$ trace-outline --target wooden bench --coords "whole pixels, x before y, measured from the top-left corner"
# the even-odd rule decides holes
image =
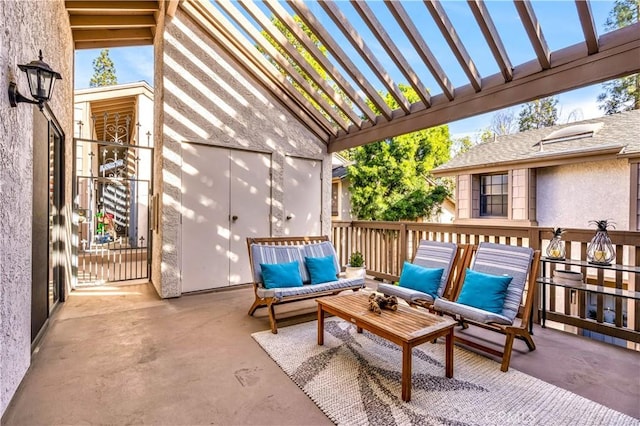
[[[251,317],[257,309],[263,307],[268,308],[268,312],[271,330],[276,335],[277,328],[274,305],[303,300],[313,299],[324,296],[337,294],[345,290],[351,290],[356,291],[364,287],[365,281],[364,277],[352,278],[336,277],[335,281],[325,282],[318,284],[311,284],[308,271],[305,264],[305,257],[320,257],[333,256],[337,273],[341,269],[338,263],[335,249],[327,236],[313,236],[309,237],[281,237],[247,238],[250,264],[252,270],[255,299],[248,313]],[[299,287],[284,287],[266,288],[263,281],[261,268],[260,264],[271,263],[286,263],[293,261],[299,262],[300,273],[303,279],[303,285]]]

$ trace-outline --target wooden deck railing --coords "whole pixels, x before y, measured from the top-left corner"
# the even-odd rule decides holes
[[[398,281],[404,260],[412,260],[419,239],[477,244],[484,241],[531,247],[543,251],[552,236],[550,228],[464,225],[406,222],[336,221],[332,224],[332,238],[341,265],[346,265],[350,254],[355,251],[363,252],[368,274],[376,278],[391,281]],[[565,329],[571,331],[575,328],[601,334],[611,339],[619,339],[636,343],[640,350],[640,300],[609,295],[588,293],[581,290],[548,286],[546,301],[547,320],[566,325]],[[637,292],[640,288],[640,273],[603,270],[588,266],[572,268],[583,273],[588,283]],[[638,267],[640,263],[640,232],[611,230],[609,234],[616,249],[616,264]],[[586,261],[587,244],[595,234],[595,229],[568,229],[562,238],[566,243],[566,258]],[[538,290],[535,320],[539,323],[542,301]],[[551,276],[557,265],[546,263],[546,270],[539,269],[547,276]]]

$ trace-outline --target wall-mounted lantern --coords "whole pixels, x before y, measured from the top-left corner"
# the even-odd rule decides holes
[[[40,49],[39,54],[39,59],[31,62],[25,65],[18,65],[19,68],[27,74],[28,82],[31,95],[34,99],[29,99],[19,93],[15,82],[10,82],[8,91],[10,104],[12,107],[16,107],[18,103],[24,102],[38,105],[40,110],[43,110],[44,103],[50,99],[56,79],[62,79],[61,75],[51,69],[49,65],[42,61],[42,52]]]

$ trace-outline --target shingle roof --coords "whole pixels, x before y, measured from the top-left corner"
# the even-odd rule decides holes
[[[434,169],[435,173],[441,175],[452,169],[477,168],[492,166],[510,162],[536,162],[547,156],[591,154],[595,151],[610,148],[619,148],[619,155],[640,155],[640,110],[626,112],[573,123],[565,124],[508,135],[499,136],[493,141],[478,144],[465,153],[459,154],[450,161]],[[568,140],[554,142],[550,141],[543,142],[542,152],[540,146],[540,141],[548,137],[552,132],[572,126],[588,124],[590,123],[602,123],[602,127],[591,137],[584,137]]]

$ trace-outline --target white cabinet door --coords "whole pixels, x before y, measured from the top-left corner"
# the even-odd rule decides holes
[[[251,282],[246,236],[270,236],[271,194],[270,168],[271,162],[269,155],[194,144],[183,144],[182,155],[182,206],[181,251],[182,293]]]
[[[271,209],[271,178],[270,174],[271,164],[270,155],[243,151],[230,151],[230,169],[231,173],[230,192],[230,224],[231,236],[228,256],[230,264],[229,280],[231,285],[252,282],[246,238],[250,236],[255,237],[267,237],[271,235],[270,229]]]
[[[286,157],[284,172],[284,203],[285,215],[284,234],[292,236],[304,236],[319,235],[321,231],[321,215],[322,207],[321,176],[322,162],[318,160],[304,159],[293,157]]]
[[[229,282],[229,264],[227,256],[230,235],[229,222],[229,189],[230,185],[229,164],[229,150],[194,144],[183,144],[182,153],[182,209],[181,248],[182,292],[187,292],[227,286]]]

